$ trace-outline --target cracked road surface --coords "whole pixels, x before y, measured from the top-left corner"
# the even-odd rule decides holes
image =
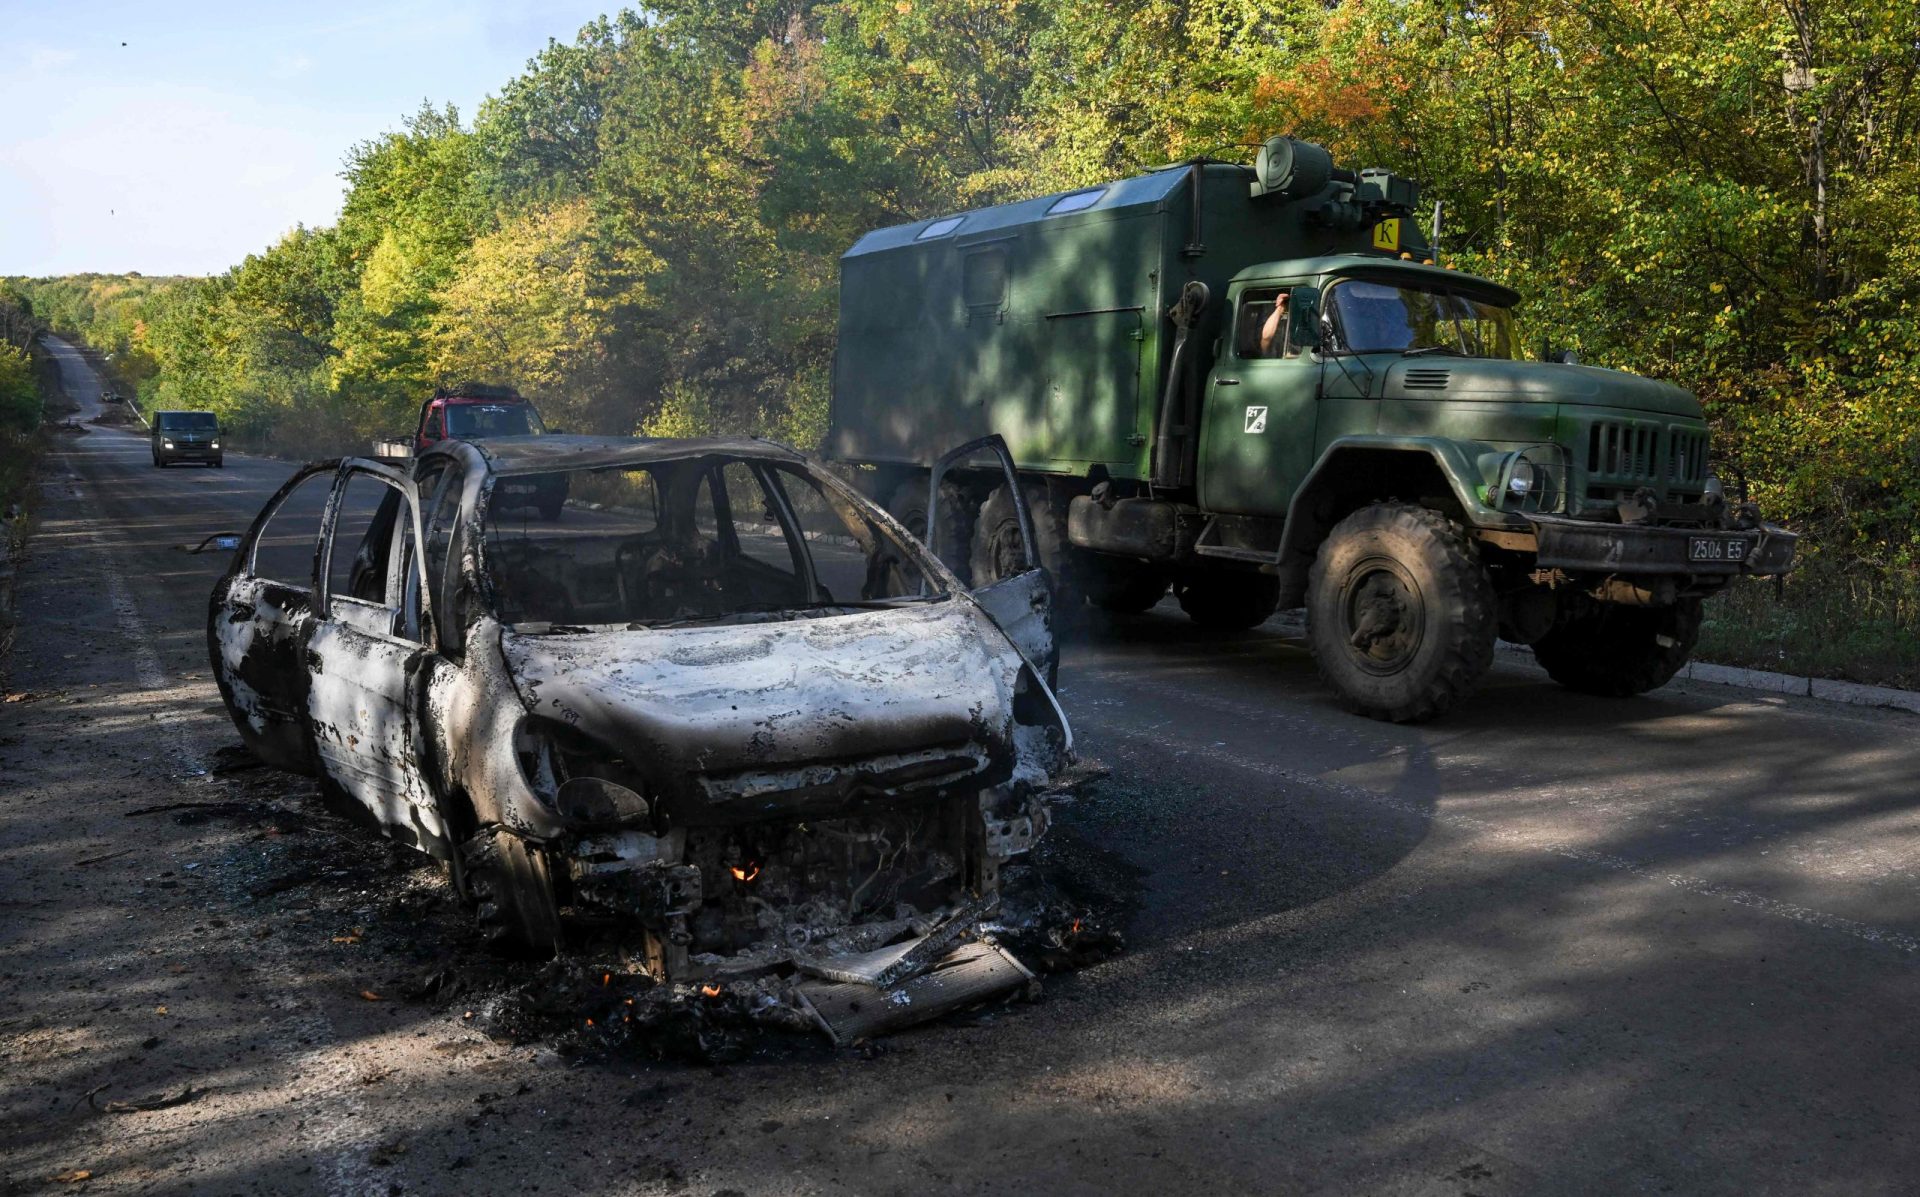
[[[46,468],[38,532],[21,575],[19,640],[0,712],[0,1192],[570,1193],[1275,1192],[1417,1194],[1911,1192],[1920,1063],[1911,1013],[1920,1002],[1920,724],[1914,717],[1685,683],[1624,704],[1561,692],[1522,659],[1503,661],[1482,696],[1442,723],[1406,729],[1348,717],[1327,701],[1299,638],[1278,621],[1241,638],[1203,637],[1173,610],[1096,625],[1069,648],[1060,675],[1082,747],[1112,774],[1058,814],[1058,833],[1093,846],[1133,890],[1126,955],[1048,984],[1043,1002],[895,1036],[877,1054],[786,1048],[720,1068],[580,1061],[487,1040],[454,1004],[400,1001],[419,928],[449,917],[438,878],[316,807],[308,783],[263,770],[217,774],[215,750],[236,741],[207,670],[202,620],[218,561],[169,547],[245,526],[292,464],[229,453],[227,470],[150,469],[141,436],[101,427],[60,441]],[[100,383],[74,354],[62,365],[87,414]]]

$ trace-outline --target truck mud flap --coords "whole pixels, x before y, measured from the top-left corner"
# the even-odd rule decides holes
[[[843,1046],[1018,992],[1030,998],[1038,995],[1039,983],[1034,974],[997,943],[969,941],[909,979],[889,987],[817,976],[795,987],[800,1001],[836,1046]],[[857,953],[802,965],[807,971],[839,977],[882,976],[921,942],[910,941],[873,952]]]

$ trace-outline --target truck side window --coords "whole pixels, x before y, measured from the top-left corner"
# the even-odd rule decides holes
[[[1244,359],[1277,358],[1291,356],[1296,352],[1288,346],[1288,322],[1283,316],[1277,323],[1272,319],[1277,301],[1284,288],[1243,292],[1237,318],[1235,334],[1235,355]]]
[[[1008,279],[1007,253],[1004,248],[993,247],[974,251],[965,256],[963,272],[963,295],[967,308],[998,307],[1005,301]]]

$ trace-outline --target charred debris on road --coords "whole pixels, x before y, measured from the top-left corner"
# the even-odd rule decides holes
[[[868,1054],[884,1051],[887,1034],[947,1015],[991,1020],[1002,1007],[1040,996],[1040,978],[1084,968],[1120,953],[1130,898],[1123,871],[1069,826],[1058,827],[1025,858],[1005,869],[997,903],[970,905],[934,928],[917,919],[835,940],[833,946],[875,945],[868,975],[857,976],[838,958],[775,951],[755,965],[692,983],[659,980],[648,968],[645,937],[612,924],[585,929],[547,961],[508,960],[491,953],[463,908],[449,876],[416,850],[373,837],[362,810],[316,792],[236,748],[220,750],[192,779],[208,787],[187,799],[133,806],[121,814],[242,833],[246,850],[229,852],[221,872],[229,906],[252,910],[260,925],[253,933],[307,936],[323,950],[358,954],[353,976],[341,984],[364,998],[430,1007],[450,1025],[501,1043],[545,1047],[569,1059],[724,1063],[752,1056],[789,1055],[821,1040]],[[1070,806],[1099,775],[1088,768],[1051,800]],[[170,896],[184,879],[169,870],[145,882],[150,896]],[[112,853],[74,862],[91,868],[120,858]]]

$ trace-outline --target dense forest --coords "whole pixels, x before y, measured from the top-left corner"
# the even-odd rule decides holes
[[[1392,166],[1444,200],[1450,260],[1525,292],[1529,341],[1545,336],[1592,361],[1664,377],[1699,392],[1716,421],[1723,472],[1743,471],[1767,508],[1813,531],[1818,553],[1876,584],[1911,581],[1920,541],[1920,99],[1920,9],[1908,0],[1558,0],[1489,4],[1451,0],[1115,0],[1094,4],[1044,0],[667,0],[553,42],[471,116],[429,106],[346,153],[344,209],[332,227],[296,229],[215,279],[84,278],[20,282],[41,316],[106,350],[146,404],[218,409],[240,437],[306,451],[397,427],[433,382],[471,376],[519,385],[561,426],[603,432],[755,431],[808,445],[822,432],[833,342],[836,256],[867,228],[1115,177],[1197,154],[1250,158],[1249,144],[1281,131],[1327,144],[1344,164]]]

